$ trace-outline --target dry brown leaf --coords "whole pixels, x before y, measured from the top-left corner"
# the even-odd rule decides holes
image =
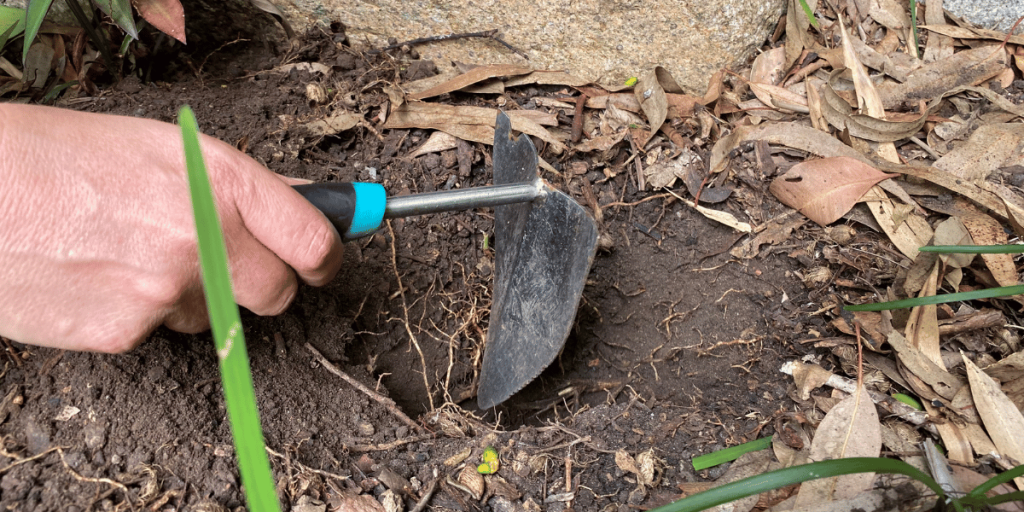
[[[848,157],[857,159],[866,164],[871,165],[870,161],[862,154],[826,133],[797,123],[764,123],[759,126],[741,126],[725,137],[720,138],[713,147],[710,158],[710,168],[712,173],[718,173],[726,169],[728,155],[741,144],[746,141],[763,140],[770,143],[779,144],[811,153],[824,158],[833,157]]]
[[[863,385],[858,385],[854,394],[845,399],[829,411],[819,425],[811,444],[810,459],[816,461],[855,457],[878,457],[881,450],[881,437],[880,424],[875,406]],[[851,499],[870,487],[874,479],[874,473],[863,473],[814,480],[802,483],[793,508],[798,508],[828,501]]]
[[[680,94],[684,92],[667,70],[660,66],[658,66],[640,78],[634,88],[634,94],[650,125],[651,133],[657,132],[667,117],[668,111],[668,101],[665,93],[675,93]]]
[[[1005,383],[1017,379],[1024,378],[1024,349],[1010,355],[997,362],[986,367],[984,370],[986,374]]]
[[[755,95],[765,106],[779,109],[785,111],[793,112],[808,113],[807,100],[805,96],[795,93],[785,88],[769,84],[750,82],[748,84],[751,90]],[[739,105],[745,108],[745,104]]]
[[[946,370],[941,358],[937,311],[937,304],[917,306],[912,309],[906,327],[906,341],[913,347],[943,370]],[[936,295],[940,264],[936,261],[929,276],[925,281],[924,285],[917,297],[927,297]]]
[[[324,136],[333,135],[351,129],[363,121],[363,117],[359,114],[342,111],[333,113],[330,117],[323,119],[307,123],[306,126],[310,133],[319,136]]]
[[[519,66],[499,64],[499,65],[480,66],[424,91],[408,95],[409,99],[420,100],[460,90],[472,85],[497,77],[520,75],[531,73],[533,69]]]
[[[938,365],[918,349],[910,345],[906,338],[894,330],[888,337],[888,342],[896,350],[900,362],[911,372],[931,388],[938,395],[950,401],[957,392],[964,384],[961,380]]]
[[[981,212],[977,212],[963,217],[962,221],[974,242],[980,245],[1004,245],[1008,243],[1008,237],[1000,224],[989,216]],[[1001,286],[1013,286],[1019,283],[1015,263],[1011,254],[980,254],[981,257],[997,282]]]
[[[1009,43],[1020,45],[1024,45],[1024,36],[1020,35],[1011,35],[1007,40],[1007,34],[1001,31],[977,28],[961,27],[956,25],[940,24],[932,24],[929,17],[929,24],[925,25],[919,25],[918,29],[923,29],[927,30],[958,39],[969,40],[989,40],[1001,42],[1005,40]]]
[[[796,361],[792,363],[792,375],[800,397],[803,400],[809,400],[811,391],[825,384],[832,375],[831,372],[815,364],[807,364]]]
[[[419,128],[440,130],[467,141],[493,144],[494,124],[498,111],[490,108],[467,106],[456,106],[417,102],[404,104],[394,110],[383,127],[387,129],[398,129]],[[507,112],[514,130],[534,136],[549,143],[554,150],[559,153],[565,150],[564,144],[558,140],[537,121],[539,114],[526,110],[513,110]],[[546,118],[551,114],[539,113]]]
[[[961,464],[973,466],[975,462],[971,445],[967,437],[957,424],[947,421],[935,422],[935,427],[947,451],[947,458],[952,461]],[[932,406],[930,402],[926,401],[922,401],[925,410],[929,416],[938,418],[942,417],[942,412],[938,409]]]
[[[927,39],[923,60],[926,64],[949,57],[954,53],[953,42],[952,38],[937,31],[934,31]],[[943,13],[942,0],[931,0],[925,8],[925,12],[924,19],[927,24],[919,27],[932,26],[945,24],[945,18]]]
[[[878,23],[894,31],[902,31],[910,26],[910,20],[904,5],[894,0],[870,0],[868,14]]]
[[[894,175],[884,173],[855,159],[844,157],[838,157],[806,161],[794,166],[785,174],[773,180],[769,190],[783,203],[798,210],[806,216],[820,225],[824,226],[840,218],[875,184]]]
[[[1011,190],[999,183],[986,182],[982,184],[981,188],[997,197],[1005,209],[1005,216],[1015,231],[1020,236],[1024,236],[1024,202],[1022,202],[1020,195]]]
[[[880,97],[885,108],[907,105],[914,106],[920,101],[930,101],[958,87],[975,85],[998,75],[1008,64],[1007,52],[993,45],[959,52],[947,58],[925,65],[909,74],[905,82],[896,84],[883,84],[877,88]]]
[[[863,66],[858,59],[850,41],[850,37],[840,16],[839,18],[845,66],[851,71],[858,100],[858,105],[861,112],[880,120],[885,118],[885,114],[880,97]],[[880,8],[879,11],[886,12]]]
[[[846,101],[837,94],[832,84],[840,74],[835,72],[830,77],[829,83],[822,85],[819,91],[821,96],[821,113],[825,119],[839,130],[849,130],[850,135],[856,137],[875,142],[891,142],[905,139],[917,133],[923,126],[931,109],[938,106],[939,102],[935,101],[929,109],[910,121],[888,120],[869,115],[856,114]]]
[[[439,152],[456,148],[458,144],[458,139],[447,133],[440,131],[435,131],[430,136],[423,144],[409,155],[409,158],[415,158],[422,155],[432,153]]]
[[[876,186],[865,195],[863,199],[873,217],[895,246],[910,259],[916,259],[920,248],[933,238],[933,230],[924,217],[905,205],[901,206],[889,198]]]
[[[332,510],[338,512],[386,512],[383,506],[371,495],[354,495],[346,494],[336,501],[332,501]]]
[[[590,81],[569,74],[561,71],[536,70],[524,75],[514,76],[505,81],[505,85],[508,87],[536,84],[541,85],[558,85],[572,87],[594,86]],[[611,90],[615,93],[618,88],[609,88],[606,86],[599,86],[605,90]]]
[[[813,42],[812,38],[807,32],[810,26],[810,22],[807,16],[800,15],[803,11],[799,0],[788,0],[788,12],[796,14],[791,16],[786,16],[786,38],[784,67],[788,69],[793,65],[800,56],[805,48],[810,47]],[[809,8],[813,12],[817,4],[817,0],[807,0],[806,3]]]
[[[756,57],[752,63],[749,78],[750,82],[774,85],[779,85],[786,72],[785,59],[785,47],[778,47],[763,52]]]
[[[750,224],[745,222],[739,221],[735,216],[730,213],[705,207],[698,205],[694,205],[689,201],[683,201],[683,203],[688,205],[704,216],[709,219],[727,226],[737,231],[744,233],[751,233],[753,230]]]
[[[972,134],[966,143],[945,154],[932,165],[935,167],[944,170],[958,177],[981,184],[994,170],[1017,161],[1024,147],[1024,125],[1017,123],[1008,124],[998,124],[982,125]]]
[[[1002,391],[998,383],[978,368],[970,359],[963,355],[969,381],[976,406],[986,428],[1001,456],[1005,458],[1011,458],[1018,464],[1024,462],[1024,436],[1021,435],[1024,430],[1024,416]],[[1024,489],[1024,477],[1019,477],[1014,480],[1019,489]]]

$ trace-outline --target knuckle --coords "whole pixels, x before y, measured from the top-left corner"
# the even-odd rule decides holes
[[[299,254],[298,259],[295,263],[296,269],[303,273],[321,270],[327,266],[337,239],[334,229],[328,222],[315,222],[307,225],[302,238],[303,250]]]

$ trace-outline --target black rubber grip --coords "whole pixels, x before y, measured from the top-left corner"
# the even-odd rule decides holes
[[[356,193],[352,183],[342,182],[333,182],[304,185],[297,185],[292,187],[306,199],[324,213],[342,237],[347,239],[356,207]]]

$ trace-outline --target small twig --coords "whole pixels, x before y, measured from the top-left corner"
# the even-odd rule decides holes
[[[349,451],[361,452],[384,451],[390,450],[411,443],[423,441],[434,438],[434,434],[422,434],[422,435],[410,437],[387,443],[375,444],[343,444]]]
[[[365,53],[371,55],[407,46],[411,46],[433,42],[437,42],[468,38],[482,38],[491,39],[501,44],[510,50],[528,60],[530,56],[506,42],[500,36],[497,29],[485,31],[466,33],[456,33],[438,36],[432,36],[414,39],[399,43],[396,43],[380,49],[371,50]]]
[[[348,477],[312,468],[302,464],[297,461],[290,461],[290,457],[275,451],[269,447],[265,447],[266,451],[271,455],[284,460],[287,464],[296,466],[301,471],[314,473],[325,477],[332,478],[343,481],[348,479]]]
[[[392,241],[391,246],[392,265],[395,273],[404,313],[404,325],[412,343],[419,355],[423,369],[423,379],[431,411],[435,410],[433,399],[427,375],[427,370],[425,362],[425,358],[416,338],[411,329],[409,322],[409,311],[400,274],[397,267],[396,237],[390,220],[387,220],[387,227]]]
[[[341,370],[331,363],[315,348],[307,342],[305,346],[326,369],[344,380],[385,407],[403,422],[418,432],[422,432],[422,427],[415,422],[399,409],[396,403],[392,400],[377,393],[370,389]]]
[[[438,484],[439,478],[434,478],[428,485],[423,495],[410,512],[422,512],[427,506],[430,500],[436,491]]]

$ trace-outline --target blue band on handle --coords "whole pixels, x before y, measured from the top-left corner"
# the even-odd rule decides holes
[[[381,184],[371,183],[355,182],[351,184],[356,196],[353,218],[348,231],[344,236],[349,239],[358,238],[372,233],[379,229],[383,220],[386,204],[386,193],[384,188]]]

